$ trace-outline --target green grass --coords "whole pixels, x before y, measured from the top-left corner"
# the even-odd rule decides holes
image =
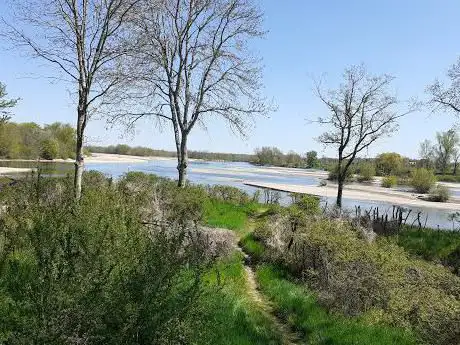
[[[261,344],[281,344],[280,335],[274,330],[271,320],[262,312],[260,307],[248,296],[244,268],[242,262],[241,254],[236,254],[231,258],[218,263],[206,276],[206,291],[198,301],[201,309],[200,313],[191,316],[195,323],[192,339],[193,344],[203,344],[224,345],[231,344],[240,345]]]
[[[256,203],[250,203],[241,205],[215,200],[210,200],[206,202],[205,209],[205,223],[211,227],[224,228],[234,230],[238,233],[244,232],[250,215],[257,211],[260,206]]]
[[[324,308],[320,306],[314,294],[305,288],[286,279],[283,274],[272,266],[265,265],[258,268],[257,275],[262,292],[266,294],[274,304],[276,310],[282,318],[306,338],[309,345],[392,345],[396,344],[401,345],[417,344],[412,336],[403,330],[387,327],[367,324],[359,319],[350,319],[342,316],[329,314]]]
[[[265,249],[263,245],[258,241],[255,239],[253,233],[249,233],[240,240],[240,244],[242,247],[245,253],[249,254],[253,260],[258,261],[261,259],[264,253]]]
[[[455,260],[455,252],[460,252],[460,232],[448,231],[440,231],[432,229],[417,229],[408,227],[406,230],[401,232],[395,236],[398,245],[402,246],[405,250],[411,254],[419,256],[426,260],[435,261],[451,264],[459,269],[460,267],[460,257]],[[450,261],[449,257],[452,257],[452,262]]]

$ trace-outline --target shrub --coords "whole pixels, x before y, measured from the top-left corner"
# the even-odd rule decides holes
[[[249,202],[250,198],[248,194],[240,189],[235,187],[222,185],[214,185],[212,186],[206,186],[206,190],[210,197],[214,199],[237,204],[244,204]],[[255,197],[259,197],[259,195]]]
[[[395,186],[396,185],[398,180],[396,176],[387,176],[382,179],[381,186],[385,188],[391,188]]]
[[[359,168],[359,172],[358,181],[361,182],[365,182],[372,181],[374,177],[376,172],[374,164],[367,162],[365,163],[360,164]]]
[[[48,160],[51,160],[56,159],[59,153],[59,143],[54,139],[45,139],[47,140],[43,140],[40,146],[40,158]]]
[[[266,236],[262,241],[266,247],[264,258],[287,268],[294,277],[302,280],[317,292],[320,302],[331,311],[351,316],[358,316],[373,324],[388,324],[411,329],[422,337],[426,343],[448,345],[455,343],[460,336],[460,279],[443,267],[418,259],[410,257],[405,251],[390,240],[382,238],[370,243],[361,237],[359,230],[347,221],[326,219],[310,217],[293,232],[290,218],[285,216],[272,219],[265,224],[271,230],[257,233]]]
[[[333,167],[332,165],[330,172],[329,170],[328,179],[328,180],[333,181],[337,181],[338,179],[338,166],[336,163]],[[352,181],[354,172],[352,167],[349,167],[349,168],[346,173],[345,180],[346,181]]]
[[[438,181],[446,182],[459,183],[460,183],[460,175],[437,175],[436,177]]]
[[[430,190],[429,198],[427,198],[431,201],[438,202],[444,202],[448,201],[450,196],[450,192],[448,188],[445,186],[438,184]]]
[[[421,193],[428,193],[429,190],[434,186],[436,182],[436,178],[432,171],[428,170],[424,168],[418,168],[413,171],[411,175],[411,184],[414,188],[416,192]]]
[[[79,203],[74,203],[71,180],[61,178],[26,181],[8,190],[8,210],[0,215],[0,329],[0,342],[10,344],[51,344],[74,343],[99,344],[171,344],[184,342],[183,332],[176,332],[186,326],[182,321],[187,314],[194,311],[196,298],[201,294],[202,272],[212,265],[213,258],[207,256],[207,238],[192,228],[172,224],[147,227],[140,222],[139,204],[108,183],[92,187],[87,185]],[[171,207],[162,203],[160,207]]]

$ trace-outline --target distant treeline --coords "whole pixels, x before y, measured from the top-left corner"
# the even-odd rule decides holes
[[[327,164],[328,159],[319,159],[316,151],[309,151],[303,156],[295,152],[291,151],[284,153],[279,149],[275,147],[263,147],[255,150],[255,154],[229,153],[221,153],[202,151],[198,151],[188,150],[189,158],[196,159],[219,161],[246,162],[261,165],[268,165],[285,167],[308,168],[319,168]],[[140,146],[134,147],[123,144],[118,145],[104,146],[88,146],[87,151],[94,153],[101,153],[140,156],[176,157],[176,153],[172,151],[160,150]]]
[[[285,154],[279,149],[275,147],[264,147],[256,149],[255,154],[256,159],[255,159],[254,163],[262,165],[269,165],[285,167],[306,168],[319,168],[323,166],[321,160],[319,159],[316,151],[308,151],[305,155],[301,155],[293,151],[289,151],[289,152]]]
[[[174,151],[160,150],[144,147],[136,146],[138,147],[130,147],[129,145],[119,144],[121,145],[101,146],[88,146],[87,149],[89,152],[96,153],[119,154],[123,155],[144,156],[169,157],[176,157],[176,153]],[[189,150],[188,152],[189,158],[218,161],[251,162],[255,160],[255,156],[250,154],[226,153],[221,153]]]
[[[58,158],[66,159],[75,157],[75,129],[70,125],[57,122],[49,125],[41,126],[33,122],[27,123],[17,123],[5,121],[0,121],[0,158],[7,159],[46,159],[50,160]]]

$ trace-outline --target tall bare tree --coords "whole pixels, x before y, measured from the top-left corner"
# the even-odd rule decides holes
[[[367,148],[380,138],[388,136],[398,130],[397,120],[415,109],[416,105],[410,106],[407,111],[399,112],[394,108],[398,103],[397,98],[391,94],[389,87],[394,78],[388,75],[376,76],[370,75],[362,65],[346,68],[344,75],[344,81],[338,89],[325,91],[322,87],[320,82],[316,82],[316,94],[329,111],[329,115],[318,119],[318,123],[328,127],[328,131],[321,135],[317,140],[322,144],[336,147],[338,151],[338,188],[336,204],[341,208],[344,183],[349,169],[358,154]]]
[[[90,113],[96,109],[100,100],[119,84],[120,80],[116,73],[109,73],[116,68],[116,61],[126,52],[118,43],[126,18],[139,0],[14,0],[13,5],[14,19],[2,18],[6,35],[16,47],[24,49],[34,57],[44,60],[57,68],[60,76],[71,82],[74,87],[74,92],[77,96],[77,115],[75,177],[75,195],[78,200],[81,195],[82,174],[84,167],[83,147],[85,132]]]
[[[262,37],[264,33],[261,28],[262,15],[253,0],[159,0],[155,1],[143,0],[135,19],[132,23],[132,40],[138,48],[130,60],[128,74],[136,84],[136,93],[115,99],[115,105],[121,99],[127,100],[127,111],[121,112],[116,111],[115,120],[124,120],[131,124],[143,117],[152,116],[159,120],[165,120],[172,126],[177,155],[178,185],[183,187],[186,181],[188,161],[187,145],[190,133],[197,124],[204,126],[212,116],[225,120],[236,133],[245,134],[255,115],[266,113],[269,107],[259,93],[261,86],[261,71],[258,59],[252,56],[248,46],[249,40]]]
[[[448,69],[447,74],[448,82],[444,84],[441,80],[436,80],[432,85],[428,86],[427,91],[430,96],[430,104],[434,110],[443,110],[455,113],[460,118],[460,57],[457,62]]]

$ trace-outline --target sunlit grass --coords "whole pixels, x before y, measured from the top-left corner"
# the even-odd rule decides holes
[[[264,265],[257,269],[257,275],[261,289],[273,303],[278,314],[294,328],[312,345],[396,345],[417,344],[411,335],[402,330],[393,328],[366,324],[358,319],[350,319],[343,316],[329,314],[324,308],[320,306],[315,295],[304,287],[286,279],[283,274],[272,266]]]
[[[280,336],[274,328],[271,320],[261,311],[261,307],[255,303],[248,294],[241,254],[235,254],[232,258],[221,261],[206,275],[206,290],[197,302],[201,305],[201,311],[199,315],[194,315],[199,324],[194,331],[194,341],[198,344],[224,345],[229,344],[241,345],[260,344],[281,344]]]

